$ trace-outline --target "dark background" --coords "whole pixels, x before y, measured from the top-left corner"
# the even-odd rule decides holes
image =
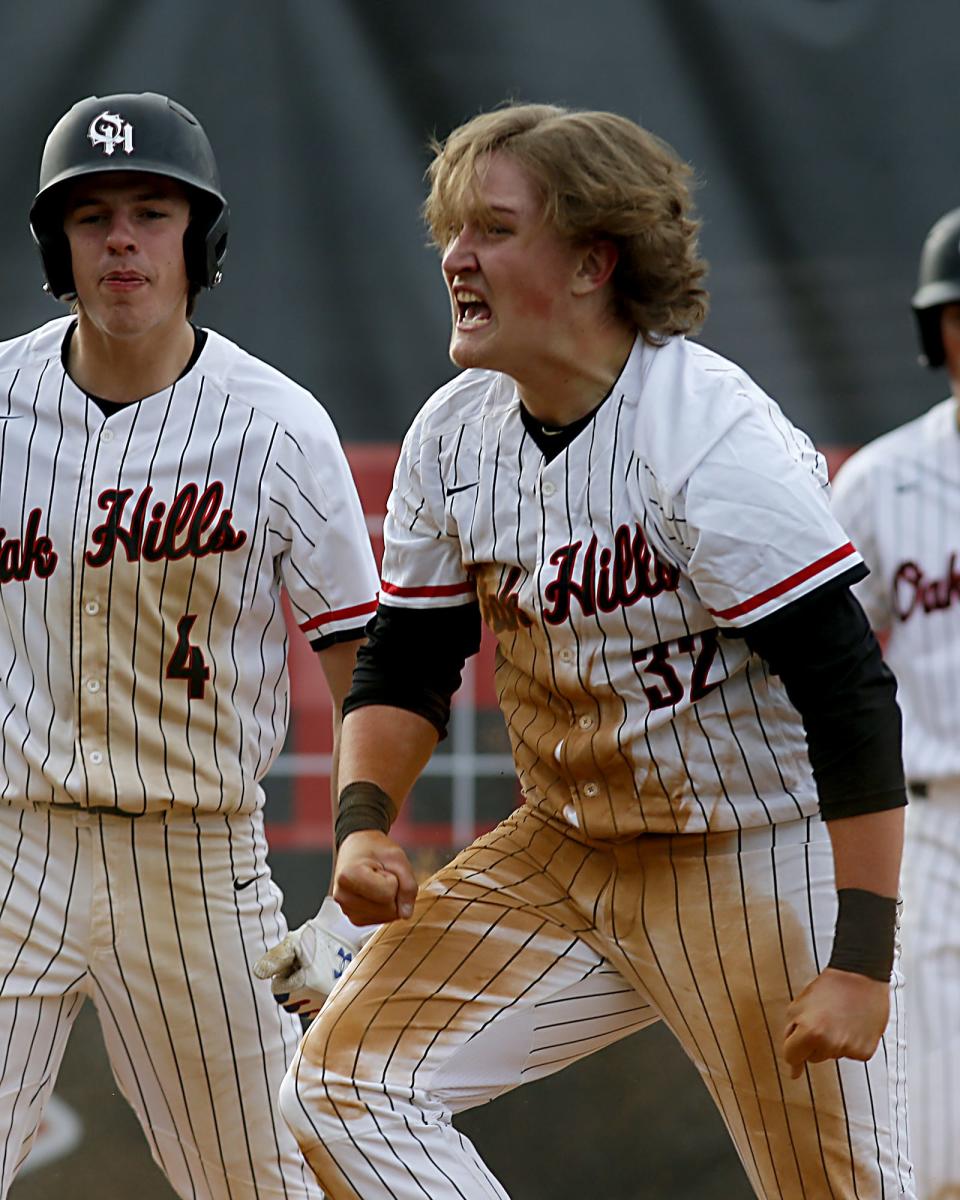
[[[398,440],[425,396],[453,373],[446,357],[447,309],[436,261],[418,217],[429,138],[508,98],[621,111],[668,139],[697,169],[714,307],[702,339],[744,366],[818,442],[861,442],[945,395],[943,380],[917,369],[909,303],[922,236],[937,215],[960,202],[958,171],[960,9],[955,0],[484,0],[478,5],[406,0],[5,0],[0,81],[4,186],[0,195],[0,330],[10,336],[61,310],[39,292],[41,276],[26,225],[44,136],[77,97],[152,89],[176,96],[199,116],[213,140],[234,218],[224,285],[201,304],[198,316],[311,388],[331,410],[346,440]]]
[[[696,168],[713,307],[701,340],[742,364],[821,445],[859,443],[921,412],[947,392],[945,377],[919,369],[909,304],[920,244],[934,218],[960,202],[958,159],[960,6],[953,0],[494,0],[461,5],[422,0],[3,0],[0,101],[4,186],[0,191],[0,336],[13,336],[63,311],[46,297],[26,221],[45,133],[74,99],[148,89],[173,95],[198,114],[217,152],[234,219],[224,285],[201,302],[197,317],[292,375],[324,401],[346,441],[397,441],[426,395],[453,373],[446,356],[447,309],[436,260],[419,219],[429,138],[508,98],[615,110],[640,121],[671,142]],[[664,1032],[653,1029],[558,1077],[513,1094],[462,1120],[517,1200],[745,1198],[749,1191],[705,1093]],[[57,1092],[83,1119],[84,1139],[70,1156],[21,1176],[11,1200],[167,1199],[171,1193],[150,1163],[132,1118],[112,1089],[94,1019],[87,1011],[75,1030]],[[313,912],[328,869],[322,853],[273,855],[292,924]]]

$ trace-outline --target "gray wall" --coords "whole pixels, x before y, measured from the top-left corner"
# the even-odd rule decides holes
[[[956,163],[960,92],[957,56],[960,9],[955,0],[543,0],[492,0],[464,5],[418,0],[6,0],[0,81],[5,187],[0,195],[0,331],[14,334],[58,310],[45,296],[25,222],[45,132],[76,97],[125,90],[166,90],[197,112],[216,147],[235,216],[225,284],[201,306],[199,317],[288,371],[322,397],[348,440],[396,440],[425,396],[453,372],[445,356],[447,314],[438,271],[418,217],[428,137],[508,97],[614,109],[639,119],[675,145],[700,172],[704,248],[712,264],[713,310],[702,339],[741,362],[818,441],[864,441],[944,395],[944,380],[918,369],[908,302],[923,234],[938,213],[960,202]]]

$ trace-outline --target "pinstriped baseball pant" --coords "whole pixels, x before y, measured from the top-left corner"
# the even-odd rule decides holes
[[[72,1024],[86,996],[95,1003],[116,1083],[137,1114],[154,1157],[179,1196],[203,1200],[323,1200],[277,1110],[276,1095],[301,1033],[299,1021],[278,1008],[267,985],[253,981],[249,964],[285,933],[278,890],[269,880],[261,815],[193,817],[190,811],[135,817],[0,808],[0,1193],[3,1198],[33,1141],[45,1102],[52,1091]]]
[[[450,1117],[527,1081],[551,1072],[658,1019],[665,1020],[698,1069],[717,1104],[757,1196],[785,1200],[891,1200],[914,1196],[906,1147],[899,976],[892,987],[892,1017],[881,1048],[868,1064],[845,1061],[812,1065],[798,1081],[791,1080],[778,1056],[787,1005],[829,956],[836,906],[830,840],[818,819],[730,834],[642,837],[624,845],[592,845],[525,807],[462,853],[422,887],[411,921],[387,926],[368,944],[308,1032],[281,1090],[281,1109],[330,1199],[490,1200],[507,1196],[468,1140],[453,1128]]]
[[[912,795],[907,817],[902,886],[904,901],[903,934],[903,961],[909,1039],[908,1074],[910,1103],[909,1122],[912,1155],[916,1165],[918,1200],[960,1200],[960,945],[960,779],[928,783],[925,796]]]

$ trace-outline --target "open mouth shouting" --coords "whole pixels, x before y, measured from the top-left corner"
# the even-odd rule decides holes
[[[454,292],[454,298],[456,309],[456,324],[458,330],[468,332],[485,326],[492,318],[492,313],[490,307],[480,295],[468,288],[457,288]]]

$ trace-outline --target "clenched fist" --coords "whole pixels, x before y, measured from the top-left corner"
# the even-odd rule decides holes
[[[375,830],[359,830],[349,835],[338,848],[334,878],[333,895],[349,918],[358,923],[386,922],[410,917],[417,894],[417,882],[405,852],[385,833]]]
[[[804,988],[787,1009],[787,1023],[784,1035],[783,1056],[791,1069],[791,1078],[799,1078],[805,1065],[843,1057],[865,1062],[873,1056],[886,1027],[889,1014],[889,984],[849,972],[827,968]]]

